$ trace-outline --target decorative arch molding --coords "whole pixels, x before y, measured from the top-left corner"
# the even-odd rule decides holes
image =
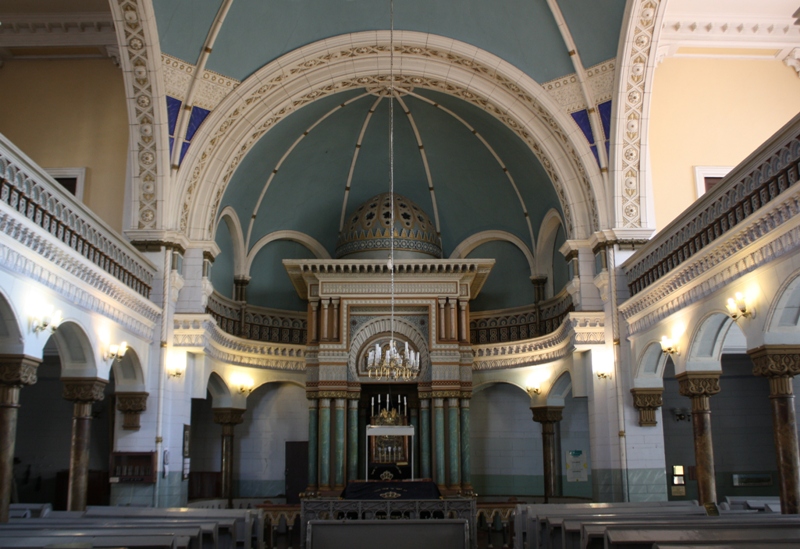
[[[129,230],[146,230],[161,229],[170,224],[166,213],[174,210],[170,205],[166,184],[170,179],[167,116],[158,34],[152,0],[110,0],[110,6],[113,14],[120,52],[119,58],[126,90],[129,125],[129,152],[133,202],[129,205],[131,217]]]
[[[638,361],[636,372],[636,377],[634,381],[634,386],[650,387],[656,384],[661,388],[663,385],[663,375],[667,360],[667,356],[662,350],[659,341],[651,341],[645,347]]]
[[[510,243],[517,247],[524,255],[529,266],[531,276],[536,275],[535,266],[535,258],[526,244],[518,237],[508,232],[499,230],[489,230],[474,234],[462,241],[452,252],[450,258],[453,259],[461,259],[465,258],[473,251],[481,245],[493,241],[505,241]]]
[[[701,361],[706,362],[714,362],[718,365],[721,357],[724,343],[727,334],[734,322],[728,315],[721,312],[712,312],[700,320],[689,342],[686,355],[687,369],[689,363]]]
[[[217,210],[225,189],[242,158],[263,135],[289,114],[322,97],[350,89],[386,84],[390,70],[389,31],[348,34],[317,42],[296,50],[265,66],[239,86],[236,94],[230,94],[202,125],[178,174],[176,189],[182,197],[179,227],[191,239],[207,240],[217,221]],[[394,56],[404,72],[395,76],[396,85],[426,88],[450,94],[488,111],[524,141],[536,155],[549,175],[562,205],[570,238],[585,238],[600,227],[609,226],[608,208],[601,175],[587,143],[573,128],[573,123],[541,86],[510,64],[491,54],[455,40],[417,32],[397,31]]]
[[[611,150],[610,167],[614,183],[614,210],[615,228],[626,229],[655,228],[651,191],[651,178],[646,137],[649,131],[649,113],[659,36],[666,7],[667,0],[634,0],[627,3],[621,33],[615,88],[618,94],[614,102],[611,143],[616,144]]]
[[[535,267],[536,269],[535,274],[547,276],[548,297],[555,294],[553,279],[553,268],[552,257],[554,252],[555,242],[559,228],[563,226],[562,218],[558,211],[551,208],[544,216],[540,225],[538,233],[535,256],[536,262]]]
[[[146,391],[146,387],[144,373],[141,366],[141,362],[135,350],[129,348],[120,362],[113,361],[111,368],[114,374],[115,388],[115,392],[141,392]]]
[[[222,211],[220,215],[220,220],[224,221],[230,233],[233,242],[234,262],[234,276],[246,276],[249,272],[249,263],[244,242],[244,235],[240,221],[237,213],[231,206],[227,206]],[[213,236],[216,237],[216,230]]]
[[[789,277],[777,291],[768,311],[767,311],[765,323],[765,332],[783,332],[796,329],[800,322],[800,272],[796,272]]]
[[[212,371],[209,375],[207,382],[207,391],[212,395],[212,408],[228,408],[232,406],[232,395],[230,389],[222,377],[216,371]]]
[[[310,250],[314,254],[316,259],[331,259],[330,255],[321,243],[312,237],[302,232],[291,230],[280,230],[268,234],[258,240],[248,254],[245,260],[245,269],[242,274],[249,275],[252,263],[261,249],[272,242],[280,240],[286,240],[298,243]]]
[[[361,381],[362,377],[358,375],[356,366],[358,358],[364,345],[375,338],[384,334],[389,334],[392,330],[392,322],[390,317],[382,316],[365,323],[352,337],[348,359],[348,381]],[[420,370],[418,381],[431,381],[430,357],[427,342],[424,336],[415,325],[400,317],[394,316],[394,333],[407,338],[420,353]]]
[[[55,341],[61,363],[61,377],[99,377],[92,343],[85,329],[79,324],[73,320],[64,320],[59,326],[57,331],[51,336]]]
[[[20,316],[16,310],[14,302],[8,298],[4,291],[0,288],[0,335],[0,353],[5,354],[25,354],[25,339],[23,336],[23,328],[20,324]]]

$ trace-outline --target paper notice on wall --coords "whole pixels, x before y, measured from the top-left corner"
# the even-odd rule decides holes
[[[580,450],[566,451],[566,464],[567,482],[584,482],[588,481],[588,467],[585,453]]]

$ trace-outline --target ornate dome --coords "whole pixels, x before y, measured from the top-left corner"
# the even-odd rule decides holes
[[[339,236],[335,254],[337,258],[382,258],[390,249],[390,235],[392,199],[391,193],[386,192],[373,197],[362,204],[351,214]],[[395,192],[394,197],[394,242],[395,256],[403,258],[442,258],[442,250],[439,237],[434,224],[423,210],[411,201]]]

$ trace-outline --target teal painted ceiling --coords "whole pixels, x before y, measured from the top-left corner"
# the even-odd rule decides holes
[[[462,0],[458,2],[443,0],[399,0],[394,3],[394,29],[430,33],[458,40],[490,52],[515,66],[540,83],[574,72],[568,52],[546,0]],[[242,81],[268,63],[300,47],[327,38],[349,33],[389,29],[389,2],[365,0],[234,0],[224,21],[206,65],[208,69]],[[153,0],[161,50],[190,63],[196,63],[222,0]],[[615,57],[625,0],[557,0],[586,66]]]
[[[390,113],[389,99],[360,90],[351,90],[323,98],[291,114],[262,137],[241,162],[223,196],[220,210],[231,207],[240,221],[248,254],[260,239],[277,231],[296,231],[317,241],[334,257],[343,209],[347,217],[366,200],[389,189]],[[394,110],[395,192],[412,200],[434,220],[438,215],[444,257],[449,257],[457,246],[469,237],[483,231],[504,231],[519,239],[533,253],[541,220],[551,208],[562,214],[557,196],[547,175],[532,151],[505,125],[481,109],[452,96],[416,88],[401,98],[409,114],[395,99]],[[252,265],[259,267],[248,288],[248,295],[258,295],[261,304],[295,306],[274,277],[289,280],[279,261],[259,258],[261,254],[289,253],[285,258],[306,258],[308,251],[294,245],[268,251],[269,246],[258,252]],[[508,285],[507,292],[497,303],[522,305],[531,302]],[[230,237],[222,222],[216,236],[220,246],[230,248]],[[228,285],[232,279],[228,268],[222,268],[225,275],[214,279]],[[280,288],[283,298],[275,300],[269,296]],[[421,147],[417,140],[412,121],[418,133]],[[494,291],[503,292],[502,283]],[[218,291],[228,295],[227,287]]]

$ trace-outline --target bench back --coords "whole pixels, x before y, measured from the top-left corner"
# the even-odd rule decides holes
[[[466,519],[442,519],[438,520],[404,520],[400,521],[380,520],[329,521],[325,520],[312,520],[307,523],[306,549],[371,549],[377,546],[383,549],[470,549],[469,524]]]

